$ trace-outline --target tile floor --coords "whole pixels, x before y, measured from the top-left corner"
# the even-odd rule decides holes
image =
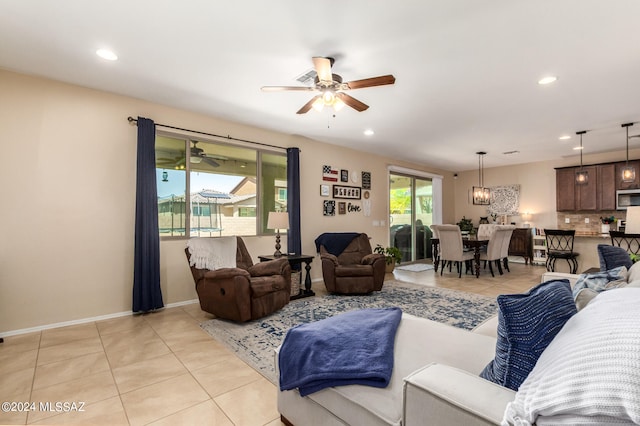
[[[198,323],[213,317],[202,312],[196,304],[169,309],[149,315],[131,316],[9,337],[0,346],[0,401],[19,404],[31,401],[36,405],[32,411],[0,412],[0,424],[73,424],[124,425],[231,425],[270,426],[281,425],[276,406],[276,387],[201,330]],[[512,263],[510,273],[492,278],[487,270],[478,280],[472,274],[458,278],[456,273],[412,272],[396,271],[386,278],[477,293],[489,296],[525,291],[538,282],[545,268]],[[324,284],[315,281],[313,288],[319,294],[325,293]],[[69,404],[56,408],[56,402]]]

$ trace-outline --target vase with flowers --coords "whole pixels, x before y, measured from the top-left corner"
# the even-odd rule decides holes
[[[610,230],[610,225],[615,223],[617,219],[613,216],[609,216],[611,217],[600,217],[601,227],[601,233],[604,234],[608,234]]]

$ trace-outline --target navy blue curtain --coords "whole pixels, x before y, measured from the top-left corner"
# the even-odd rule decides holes
[[[299,148],[287,148],[287,209],[289,216],[289,228],[287,237],[288,241],[288,253],[301,254],[301,239],[300,216],[300,183]]]
[[[150,119],[138,117],[137,122],[138,133],[137,150],[137,170],[136,193],[134,268],[133,299],[132,310],[138,313],[148,312],[164,307],[160,285],[160,251],[158,221],[157,194],[155,159],[155,123]]]

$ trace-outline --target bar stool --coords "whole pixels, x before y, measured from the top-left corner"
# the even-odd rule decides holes
[[[577,258],[580,254],[573,251],[574,240],[575,234],[575,230],[544,229],[546,241],[547,255],[546,267],[547,271],[555,271],[555,263],[557,259],[562,259],[566,260],[570,268],[570,273],[577,274],[578,264]]]

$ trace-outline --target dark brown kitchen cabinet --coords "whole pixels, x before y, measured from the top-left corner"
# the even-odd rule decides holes
[[[636,189],[640,188],[640,160],[629,160],[629,166],[635,167],[636,172],[634,181],[630,182],[622,182],[622,169],[626,166],[626,162],[615,163],[615,168],[616,188],[621,190],[630,189]]]
[[[597,166],[598,170],[598,187],[597,191],[598,205],[599,210],[616,210],[616,164],[602,164]]]
[[[577,167],[558,169],[556,171],[556,211],[595,211],[599,209],[598,202],[598,170],[597,166],[584,166],[583,169],[588,172],[588,179],[587,183],[578,185],[575,181],[576,173],[581,168]]]
[[[575,183],[575,174],[576,168],[565,168],[556,170],[556,211],[576,211]]]

